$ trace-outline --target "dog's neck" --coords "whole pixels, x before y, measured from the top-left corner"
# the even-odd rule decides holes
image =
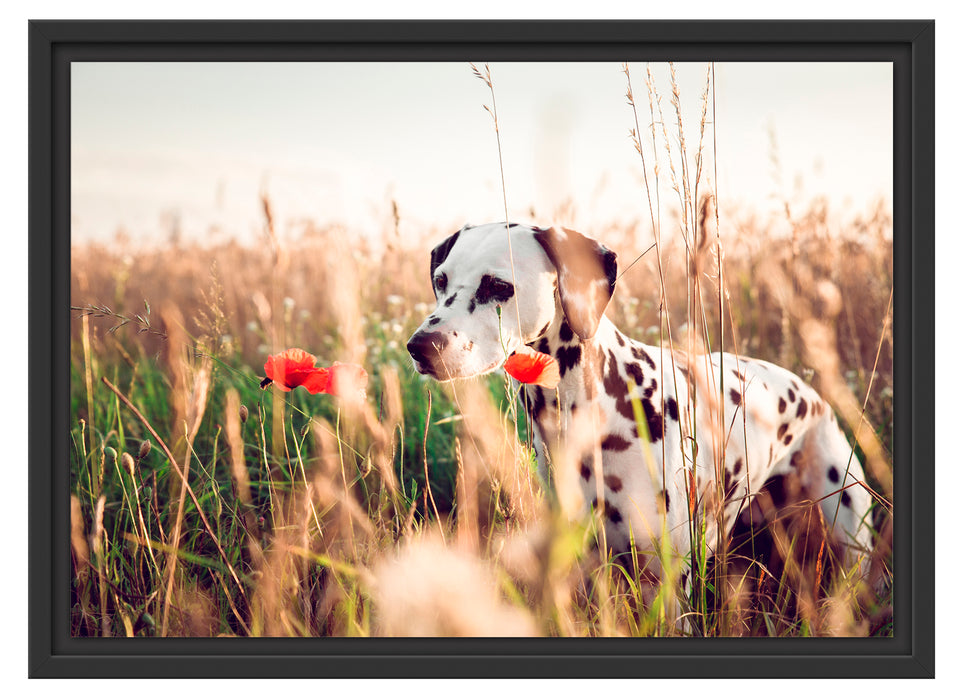
[[[603,316],[595,336],[587,340],[582,339],[573,332],[568,323],[561,306],[557,304],[555,317],[544,333],[528,345],[538,351],[549,355],[558,361],[561,378],[557,389],[562,404],[570,408],[576,403],[591,400],[598,380],[601,384],[607,351],[618,343],[623,344],[625,339],[611,320]]]

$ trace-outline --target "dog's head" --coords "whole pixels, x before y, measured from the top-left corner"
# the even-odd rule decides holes
[[[443,380],[476,376],[496,370],[515,350],[547,333],[556,319],[563,316],[575,334],[584,339],[594,337],[616,281],[616,254],[581,233],[556,227],[547,229],[500,223],[465,227],[432,249],[430,269],[437,306],[406,344],[418,372]]]

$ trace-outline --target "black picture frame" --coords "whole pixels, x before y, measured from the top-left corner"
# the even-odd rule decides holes
[[[29,264],[31,389],[29,403],[29,675],[33,677],[691,677],[930,677],[934,676],[934,458],[934,21],[34,21],[29,23]],[[894,65],[894,151],[895,417],[895,636],[881,639],[592,639],[588,640],[424,639],[78,639],[69,637],[69,401],[69,267],[70,263],[69,68],[72,61],[291,61],[318,60],[495,62],[504,60],[651,61],[885,61]]]

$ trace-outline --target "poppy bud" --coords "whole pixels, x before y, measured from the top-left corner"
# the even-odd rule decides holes
[[[244,405],[239,406],[239,416],[242,423],[244,423],[248,420],[249,414],[249,409]]]
[[[133,476],[135,472],[135,464],[133,459],[131,455],[127,452],[123,452],[121,456],[121,463],[124,468]]]
[[[148,439],[141,442],[139,449],[138,455],[138,459],[141,460],[145,458],[150,452],[152,448],[152,443]]]
[[[108,446],[104,448],[104,454],[111,458],[115,461],[117,455],[116,450]]]

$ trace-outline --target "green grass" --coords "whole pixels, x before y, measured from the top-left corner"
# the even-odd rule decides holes
[[[73,247],[71,297],[75,312],[71,348],[72,635],[80,636],[367,636],[375,634],[610,636],[892,634],[890,591],[874,597],[854,576],[824,578],[816,555],[811,568],[802,518],[784,518],[780,539],[781,572],[750,556],[765,532],[713,557],[701,532],[691,523],[692,561],[680,561],[666,549],[606,557],[598,517],[570,518],[537,481],[522,404],[501,375],[440,385],[414,373],[404,342],[433,307],[426,273],[430,248],[449,231],[424,231],[421,240],[401,240],[389,230],[376,250],[367,237],[309,225],[293,234],[277,233],[266,197],[267,237],[250,246],[178,244],[163,252],[127,249],[121,241]],[[708,236],[699,177],[660,149],[670,143],[663,102],[649,84],[651,133],[640,133],[647,116],[634,112],[634,143],[642,159],[649,212],[587,232],[601,241],[613,238],[624,271],[607,313],[626,334],[647,342],[736,352],[773,361],[807,378],[837,409],[848,435],[866,419],[858,452],[876,492],[885,498],[892,451],[891,220],[881,205],[844,228],[830,225],[826,202],[790,216],[791,240],[772,240],[764,223],[724,221],[723,235]],[[367,402],[357,407],[330,396],[259,388],[267,355],[300,346],[327,364],[337,360],[361,363],[370,374]],[[801,331],[828,293],[839,299],[830,339],[823,348]],[[663,581],[650,581],[645,563],[656,556],[664,563]],[[669,181],[679,199],[660,205],[659,192]],[[510,121],[492,107],[496,136]],[[677,575],[691,566],[688,598]],[[892,506],[877,506],[877,521],[888,521]],[[680,213],[666,221],[659,211],[678,204]],[[493,93],[492,76],[474,69]]]
[[[75,546],[71,634],[77,635],[367,635],[376,632],[374,570],[404,546],[435,530],[452,546],[459,536],[457,482],[472,442],[483,459],[495,460],[489,444],[521,446],[506,458],[532,486],[536,517],[517,518],[514,494],[494,477],[485,485],[476,556],[494,571],[498,593],[509,609],[530,615],[537,634],[572,635],[727,634],[735,630],[726,611],[713,607],[720,598],[701,537],[698,544],[692,599],[686,602],[678,585],[653,590],[628,572],[643,569],[596,557],[596,521],[571,522],[548,511],[548,497],[536,484],[524,413],[502,375],[468,382],[455,392],[412,372],[402,341],[417,323],[412,311],[393,324],[366,323],[370,378],[368,406],[381,435],[334,397],[260,389],[262,362],[249,363],[237,344],[216,345],[199,335],[187,338],[187,374],[203,364],[203,349],[216,346],[202,419],[187,452],[182,426],[177,427],[175,352],[150,348],[143,335],[78,315],[71,364],[71,485],[79,507],[78,523],[89,546],[89,567]],[[817,631],[796,609],[795,594],[784,578],[748,612],[750,634],[807,635]],[[227,393],[232,390],[248,414],[239,427],[251,501],[242,503],[226,429]],[[151,434],[151,429],[170,447],[179,463],[189,454],[189,482],[196,500],[184,498],[180,546],[172,548],[178,501],[176,471]],[[499,419],[475,437],[456,399],[464,389],[480,390]],[[517,574],[501,558],[504,545],[526,540],[540,545],[525,564],[538,572],[532,579]],[[879,619],[882,603],[854,612],[856,621]],[[390,382],[399,392],[399,420],[389,405]],[[141,421],[102,379],[108,380],[146,419]],[[678,628],[669,610],[684,612],[690,628]],[[396,475],[397,492],[389,492],[383,468]],[[282,406],[282,432],[273,432],[274,413]],[[176,566],[171,585],[169,555],[175,551]],[[316,493],[324,478],[333,495]]]

